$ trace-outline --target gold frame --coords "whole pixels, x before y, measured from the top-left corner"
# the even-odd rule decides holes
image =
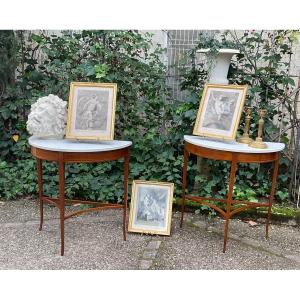
[[[115,83],[104,83],[84,82],[71,82],[70,85],[70,90],[68,108],[67,124],[66,135],[66,139],[90,140],[113,140],[114,136],[114,132],[115,114],[116,106],[117,84]],[[111,88],[113,89],[112,110],[111,127],[110,134],[106,136],[81,136],[75,135],[72,133],[73,127],[72,129],[73,109],[74,87],[96,87]]]
[[[173,197],[174,187],[174,183],[160,182],[155,181],[133,180],[132,187],[131,201],[130,210],[129,222],[128,227],[128,231],[131,232],[143,233],[152,234],[166,235],[170,235],[171,227],[172,211]],[[168,197],[169,207],[167,214],[168,220],[167,224],[167,228],[165,231],[157,230],[138,229],[134,228],[133,223],[133,219],[134,211],[136,208],[136,204],[137,198],[136,200],[137,185],[140,184],[145,184],[150,185],[165,186],[169,187]]]
[[[228,140],[235,140],[237,131],[239,124],[247,92],[247,85],[230,85],[210,84],[206,84],[204,88],[202,97],[200,102],[198,111],[193,131],[193,135],[196,135],[208,137],[217,138]],[[206,99],[208,91],[211,88],[219,88],[231,90],[242,90],[243,92],[241,100],[239,105],[240,105],[239,109],[233,130],[231,136],[225,136],[218,134],[207,133],[197,129],[199,124],[205,101],[207,101],[207,99]]]

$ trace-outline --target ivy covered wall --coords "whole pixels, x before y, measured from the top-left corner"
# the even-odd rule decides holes
[[[168,67],[162,57],[166,57],[167,50],[153,42],[152,35],[146,32],[142,33],[134,30],[108,31],[94,31],[70,32],[33,33],[20,31],[10,33],[1,31],[1,35],[8,35],[12,39],[5,44],[1,44],[1,59],[8,61],[7,51],[13,54],[14,64],[7,65],[16,67],[14,80],[5,78],[3,71],[1,77],[6,86],[0,100],[0,198],[7,200],[26,195],[35,195],[37,186],[34,160],[31,156],[27,140],[26,123],[30,105],[40,97],[53,93],[67,101],[70,81],[116,82],[118,86],[115,138],[133,140],[133,146],[130,164],[130,180],[137,179],[169,181],[175,183],[175,196],[180,198],[183,151],[183,134],[191,134],[204,84],[207,78],[207,64],[196,60],[195,50],[200,47],[208,47],[215,49],[222,47],[236,47],[242,51],[232,65],[229,76],[232,83],[246,84],[250,86],[247,102],[252,101],[255,109],[267,105],[269,119],[267,123],[265,136],[267,140],[279,139],[289,145],[290,139],[286,132],[278,135],[280,128],[272,121],[282,114],[276,105],[279,100],[281,105],[290,110],[295,84],[290,75],[290,65],[283,64],[287,57],[291,57],[297,38],[297,31],[274,31],[272,36],[265,36],[258,32],[247,31],[240,37],[234,38],[230,32],[208,37],[200,34],[197,44],[181,58],[177,67],[180,75],[180,88],[185,91],[187,96],[184,101],[174,98],[167,83]],[[80,164],[67,166],[66,175],[66,197],[80,197],[98,200],[121,201],[122,189],[122,162],[97,164]],[[226,163],[211,164],[211,176],[204,176],[198,172],[195,158],[191,158],[189,168],[189,189],[198,187],[200,194],[224,196],[226,192],[226,182],[228,178],[228,167]],[[257,165],[245,166],[239,170],[235,190],[238,197],[246,197],[252,201],[269,192],[269,178],[270,168],[263,169]],[[289,174],[292,161],[287,152],[282,158],[277,197],[277,201],[287,201]],[[57,194],[57,168],[55,164],[47,164],[44,169],[46,183],[44,192],[53,195]],[[266,67],[259,69],[251,67],[251,61],[266,60]],[[290,118],[284,128],[298,124],[291,109]],[[252,126],[250,134],[256,135],[256,127]],[[257,113],[253,118],[257,123]]]

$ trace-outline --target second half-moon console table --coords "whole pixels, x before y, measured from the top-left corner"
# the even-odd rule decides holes
[[[235,142],[230,142],[211,140],[196,136],[192,136],[184,135],[184,160],[182,186],[182,205],[180,226],[182,227],[185,204],[186,199],[197,202],[210,207],[214,209],[225,219],[223,252],[225,253],[227,241],[229,221],[232,216],[246,209],[258,207],[266,207],[268,211],[266,223],[266,237],[268,237],[268,230],[270,219],[272,204],[275,192],[276,182],[278,173],[279,157],[280,152],[284,149],[285,145],[282,143],[266,143],[268,147],[265,149],[250,148],[247,144],[243,144]],[[231,161],[231,167],[228,190],[227,197],[226,199],[220,199],[209,197],[201,197],[190,195],[186,195],[186,188],[187,166],[189,154],[193,154],[197,156],[209,159],[216,160]],[[274,163],[271,190],[270,195],[267,202],[261,203],[251,202],[246,199],[242,200],[234,200],[233,192],[236,173],[238,163]],[[216,202],[225,203],[227,209],[223,210],[215,204]],[[231,207],[236,204],[241,204],[242,206],[237,208]]]
[[[115,140],[111,141],[91,142],[81,142],[63,139],[41,139],[32,137],[28,139],[31,146],[31,153],[37,160],[38,188],[38,192],[40,204],[40,225],[39,230],[42,230],[43,220],[43,206],[44,202],[48,202],[54,205],[59,209],[60,213],[61,252],[61,255],[64,255],[64,223],[66,219],[88,212],[106,209],[112,209],[119,208],[123,209],[123,239],[126,240],[126,216],[128,189],[129,158],[130,154],[130,148],[133,142],[127,141],[121,141]],[[99,203],[100,202],[81,200],[69,200],[65,199],[65,163],[93,163],[110,161],[124,159],[124,186],[123,203],[119,204]],[[58,162],[59,186],[59,195],[57,199],[46,196],[43,192],[43,187],[42,164],[43,160]],[[95,206],[94,207],[80,210],[65,215],[65,202],[74,203],[81,203]]]

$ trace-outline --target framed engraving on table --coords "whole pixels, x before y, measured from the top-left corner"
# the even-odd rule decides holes
[[[67,124],[66,138],[70,139],[99,140],[113,140],[114,136],[114,128],[116,104],[117,84],[113,83],[100,83],[78,82],[71,82],[70,89]]]
[[[174,184],[172,183],[149,181],[133,180],[132,189],[130,213],[128,231],[133,232],[156,234],[165,235],[170,235],[172,211],[173,194]]]
[[[247,86],[239,85],[228,85],[206,84],[204,89],[197,116],[193,132],[194,135],[231,140],[235,139],[247,91]]]

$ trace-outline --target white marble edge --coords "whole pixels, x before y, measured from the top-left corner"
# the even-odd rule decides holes
[[[66,139],[54,139],[38,138],[33,136],[28,139],[30,145],[40,149],[51,151],[72,152],[100,152],[116,150],[126,148],[132,145],[132,141],[123,141],[119,140],[105,141],[81,141]]]
[[[251,147],[250,147],[246,144],[239,143],[235,141],[220,141],[209,138],[198,136],[184,135],[184,141],[186,141],[194,145],[197,145],[205,148],[217,150],[234,152],[247,153],[269,153],[278,152],[282,151],[285,147],[285,144],[282,143],[266,142],[268,148],[264,149],[259,149]]]

